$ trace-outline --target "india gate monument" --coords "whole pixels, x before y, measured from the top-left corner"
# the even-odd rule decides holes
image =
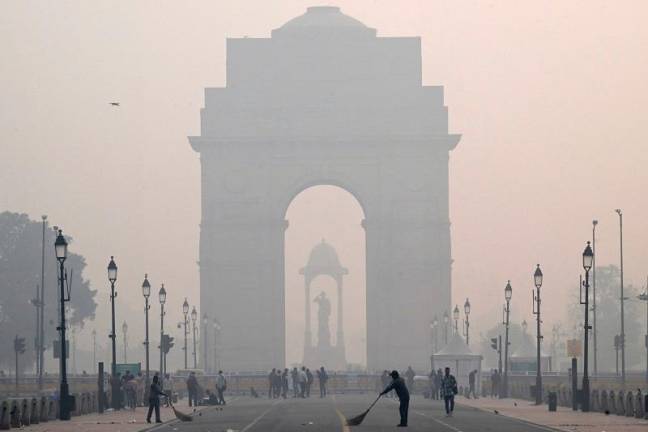
[[[202,207],[199,251],[201,310],[220,322],[219,363],[223,370],[256,371],[285,366],[285,237],[287,208],[297,194],[314,185],[336,185],[350,192],[360,202],[365,218],[362,222],[366,238],[366,265],[366,269],[367,364],[368,370],[403,369],[410,365],[420,371],[428,370],[430,363],[430,322],[451,308],[451,252],[448,186],[448,153],[459,143],[460,135],[448,134],[448,111],[444,103],[443,87],[422,85],[421,39],[417,37],[378,37],[376,30],[343,13],[337,7],[313,7],[273,31],[270,38],[227,38],[226,86],[206,89],[200,135],[188,138],[201,160]],[[334,302],[313,292],[307,310],[314,300],[324,323]],[[340,292],[345,268],[333,266],[325,271],[338,272]],[[306,265],[303,270],[306,281],[317,270]],[[344,355],[343,333],[336,340]],[[309,363],[311,370],[322,365]]]

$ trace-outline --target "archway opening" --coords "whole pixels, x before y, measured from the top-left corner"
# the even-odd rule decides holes
[[[329,185],[319,185],[306,188],[295,196],[288,206],[285,217],[289,223],[285,233],[285,306],[286,328],[286,360],[289,365],[301,365],[304,360],[307,325],[305,316],[310,315],[310,325],[312,346],[317,346],[321,338],[319,313],[322,307],[316,299],[323,292],[330,303],[329,327],[331,344],[336,345],[340,335],[338,323],[338,291],[342,293],[342,325],[345,357],[348,368],[358,369],[366,367],[366,247],[365,232],[362,225],[365,215],[360,202],[349,192],[341,187]],[[310,298],[308,302],[310,313],[306,313],[306,276],[303,271],[314,253],[321,264],[322,255],[326,256],[332,249],[337,256],[340,266],[349,271],[340,276],[343,288],[339,289],[336,278],[327,273],[315,274],[310,283]],[[320,364],[307,364],[312,369]]]

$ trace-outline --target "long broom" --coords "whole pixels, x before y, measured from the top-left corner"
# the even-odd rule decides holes
[[[177,419],[183,422],[186,422],[193,421],[193,417],[177,410],[174,405],[170,402],[171,407]]]
[[[349,419],[348,418],[346,422],[347,426],[356,426],[360,425],[366,416],[372,408],[378,401],[382,395],[378,395],[376,399],[369,407],[366,411],[359,415]]]

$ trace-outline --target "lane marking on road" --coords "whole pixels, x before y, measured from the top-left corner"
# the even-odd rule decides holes
[[[272,406],[265,411],[256,418],[249,424],[243,428],[240,432],[246,432],[256,425],[259,421],[271,411],[280,401],[279,399],[272,404]]]
[[[337,403],[335,395],[332,395],[332,399],[334,403],[334,408],[341,422],[342,430],[342,432],[350,432],[349,426],[347,424],[347,420],[345,416],[340,412],[336,405]]]
[[[433,421],[446,427],[455,432],[464,432],[456,427],[442,421],[432,416],[427,415],[424,413],[417,411],[413,411],[414,413],[429,419],[433,420]]]
[[[151,432],[157,431],[169,426],[175,425],[175,424],[181,422],[177,418],[175,419],[169,420],[161,424],[149,427],[142,430],[142,431]],[[196,412],[205,412],[214,411],[218,406],[207,406],[202,409]],[[232,398],[227,401],[231,404],[240,398],[240,395]]]

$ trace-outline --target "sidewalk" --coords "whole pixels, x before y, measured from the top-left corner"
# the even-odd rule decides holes
[[[510,417],[571,432],[644,432],[648,430],[648,421],[634,418],[614,415],[606,415],[602,413],[585,413],[578,411],[574,411],[570,408],[558,407],[556,412],[549,412],[546,404],[538,406],[527,400],[513,399],[493,399],[489,398],[469,399],[458,397],[457,403],[491,412],[497,410],[499,414]]]
[[[73,417],[70,421],[59,421],[59,420],[27,426],[23,430],[30,432],[138,432],[149,428],[155,425],[155,416],[153,413],[152,424],[146,424],[146,415],[149,407],[138,407],[135,411],[129,410],[111,411],[107,411],[102,414],[96,413]],[[161,420],[166,423],[176,418],[171,408],[161,407]],[[184,413],[190,414],[194,408],[189,408],[186,399],[175,404],[176,409]],[[207,407],[198,407],[198,411]]]

